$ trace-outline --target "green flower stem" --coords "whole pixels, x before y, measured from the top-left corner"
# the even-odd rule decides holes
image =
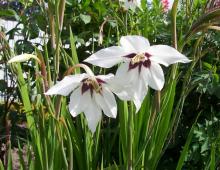
[[[58,118],[60,114],[59,115],[60,112],[62,100],[62,96],[59,95],[57,98],[56,102],[55,111],[56,117]]]
[[[62,31],[63,25],[64,16],[65,8],[66,0],[61,0],[59,4],[59,30]]]
[[[52,10],[50,10],[51,6],[50,8],[50,4],[48,7],[49,7],[48,13],[49,19],[50,32],[51,36],[51,46],[53,50],[56,48],[55,41],[55,24],[54,17],[52,13]]]
[[[132,148],[133,138],[133,113],[134,115],[133,110],[133,104],[131,104],[130,115],[128,115],[128,144],[127,142],[128,149],[128,153],[127,168],[128,170],[132,170],[133,168],[133,158],[132,160],[133,152]]]
[[[160,91],[156,91],[156,112],[157,114],[160,110],[161,98],[161,92]]]

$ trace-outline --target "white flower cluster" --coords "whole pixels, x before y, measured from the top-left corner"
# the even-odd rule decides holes
[[[103,49],[93,54],[84,61],[104,68],[109,68],[120,63],[115,76],[113,74],[96,76],[87,74],[79,74],[68,76],[47,91],[47,95],[59,94],[66,96],[71,92],[69,107],[70,113],[74,117],[83,111],[87,119],[89,128],[94,132],[98,123],[101,119],[101,110],[106,116],[114,118],[117,116],[117,105],[113,93],[117,95],[122,100],[133,101],[136,107],[136,113],[139,110],[148,90],[148,86],[156,90],[161,90],[164,85],[164,74],[160,64],[166,66],[179,62],[186,63],[191,61],[172,47],[164,45],[156,45],[150,46],[149,42],[145,37],[135,35],[131,36],[130,35],[121,37],[120,42],[120,46],[114,46]]]
[[[56,94],[66,96],[70,94],[69,110],[72,116],[75,117],[83,111],[85,115],[91,132],[95,132],[97,124],[101,120],[102,112],[109,117],[116,118],[117,114],[117,104],[113,93],[117,95],[121,100],[132,101],[134,102],[136,108],[136,112],[138,112],[145,97],[149,87],[159,91],[163,88],[165,82],[163,70],[160,65],[168,66],[171,64],[179,62],[184,63],[190,62],[189,59],[172,47],[165,45],[155,45],[151,46],[148,40],[142,36],[132,35],[122,36],[120,40],[120,46],[112,46],[101,50],[93,54],[84,61],[88,63],[105,68],[109,68],[119,63],[120,65],[116,72],[116,76],[112,74],[95,76],[88,66],[84,65],[83,68],[85,69],[86,73],[81,74],[69,75],[49,89],[45,94],[48,95],[54,95]],[[9,63],[14,62],[25,61],[31,58],[36,58],[36,56],[25,54],[23,55],[16,56],[9,61]]]

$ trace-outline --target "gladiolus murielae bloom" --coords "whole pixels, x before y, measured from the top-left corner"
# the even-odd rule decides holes
[[[19,55],[18,55],[11,58],[8,62],[9,63],[23,62],[27,61],[32,58],[36,60],[40,63],[40,61],[37,57],[36,55],[30,54],[25,54],[27,53]]]
[[[88,58],[85,61],[94,65],[101,66],[99,67],[109,68],[119,63],[123,63],[119,67],[116,73],[115,80],[114,92],[123,100],[133,100],[136,107],[136,112],[140,109],[142,101],[147,93],[148,86],[156,90],[161,90],[165,83],[163,70],[159,64],[166,66],[170,66],[168,65],[179,62],[186,63],[191,61],[175,49],[169,46],[165,45],[156,45],[150,46],[149,42],[145,37],[139,36],[133,35],[135,36],[125,36],[121,37],[120,42],[120,46],[114,46],[103,49],[93,54]],[[123,90],[123,93],[120,91]]]
[[[83,74],[70,75],[66,77],[48,90],[45,94],[48,95],[52,95],[56,94],[66,96],[70,94],[69,110],[72,116],[76,117],[79,113],[84,112],[88,123],[88,125],[91,131],[94,132],[98,123],[101,119],[102,111],[106,116],[114,118],[117,116],[117,106],[115,98],[109,87],[108,81],[113,77],[113,74],[93,76],[93,75],[83,73]]]
[[[141,0],[119,0],[123,3],[125,4],[123,4],[125,9],[128,10],[128,9],[135,10],[137,6],[138,7],[141,9]]]

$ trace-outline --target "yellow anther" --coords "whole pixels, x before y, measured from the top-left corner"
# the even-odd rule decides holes
[[[131,63],[134,64],[138,63],[142,61],[145,61],[145,56],[142,52],[141,54],[138,54],[131,59]]]
[[[96,93],[100,93],[102,89],[102,88],[99,84],[96,79],[94,79],[88,78],[85,82],[87,86],[92,85],[92,86]]]

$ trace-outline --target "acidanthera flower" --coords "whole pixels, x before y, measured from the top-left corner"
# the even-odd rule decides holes
[[[138,7],[141,9],[141,0],[119,0],[124,3],[123,4],[123,5],[126,10],[131,9],[131,10],[135,10],[137,6]]]
[[[123,100],[133,100],[136,106],[136,111],[138,111],[144,98],[147,93],[147,89],[148,85],[152,88],[156,90],[160,90],[163,88],[165,80],[164,79],[164,74],[160,64],[167,66],[174,63],[180,62],[184,63],[191,62],[184,55],[180,53],[175,49],[169,46],[165,45],[156,45],[150,46],[149,42],[145,37],[139,36],[134,35],[132,36],[125,36],[121,37],[120,42],[120,46],[114,46],[103,49],[93,54],[88,58],[84,61],[102,67],[109,68],[119,63],[122,63],[117,70],[114,85],[113,91]]]
[[[45,94],[48,95],[52,95],[56,94],[66,96],[70,94],[69,110],[72,116],[76,117],[79,113],[84,112],[89,127],[92,132],[95,132],[97,124],[101,120],[102,110],[105,115],[109,117],[116,118],[117,112],[117,106],[115,98],[109,87],[108,81],[113,77],[113,74],[93,76],[95,75],[90,71],[88,71],[89,68],[87,67],[87,73],[71,75],[66,76],[66,77],[48,90]]]
[[[9,63],[21,62],[28,61],[28,60],[33,58],[34,59],[38,61],[40,64],[40,61],[37,57],[36,55],[24,53],[25,54],[18,55],[11,58],[8,62]]]

